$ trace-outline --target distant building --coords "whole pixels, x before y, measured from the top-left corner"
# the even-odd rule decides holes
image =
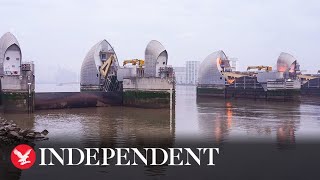
[[[174,68],[175,78],[176,80],[176,84],[186,84],[186,67],[174,67],[173,70]]]
[[[237,71],[238,59],[233,57],[228,57],[229,63],[231,67],[232,71]]]
[[[198,82],[198,74],[200,65],[200,61],[186,61],[186,84],[191,84],[196,85]]]

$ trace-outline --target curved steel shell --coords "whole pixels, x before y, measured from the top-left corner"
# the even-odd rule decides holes
[[[220,50],[220,51],[215,52],[207,56],[204,60],[200,65],[199,71],[199,75],[198,84],[201,85],[224,85],[225,83],[225,79],[222,74],[222,68],[220,64],[222,60],[227,60],[227,57],[224,52]],[[230,66],[228,62],[227,66]]]
[[[164,46],[159,42],[155,40],[153,40],[148,43],[148,44],[145,51],[145,72],[144,72],[146,77],[156,77],[158,73],[157,72],[158,69],[162,66],[166,66],[167,64],[168,58],[168,54]]]
[[[292,67],[292,64],[296,61],[298,60],[296,59],[291,55],[287,53],[282,52],[279,57],[277,61],[277,68],[278,72],[285,72],[295,67]]]
[[[12,33],[8,32],[4,34],[0,39],[0,74],[3,74],[3,67],[4,57],[6,52],[8,48],[14,45],[15,45],[19,48],[20,54],[21,55],[20,45],[19,44],[16,38]]]
[[[103,52],[107,52],[115,55],[115,60],[117,61],[113,65],[118,67],[119,66],[117,57],[113,48],[110,44],[110,43],[105,40],[102,40],[93,46],[87,54],[83,61],[81,68],[80,77],[80,85],[99,85],[100,81],[100,76],[99,67],[102,65],[101,60],[100,53]],[[110,57],[106,57],[107,60]]]

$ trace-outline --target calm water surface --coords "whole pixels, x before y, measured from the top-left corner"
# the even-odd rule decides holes
[[[257,140],[297,142],[307,139],[320,139],[320,114],[318,105],[306,104],[287,102],[272,102],[248,100],[236,100],[212,99],[208,98],[200,99],[196,98],[195,86],[177,86],[176,95],[176,109],[170,117],[170,110],[144,109],[121,107],[92,108],[78,109],[38,111],[32,115],[16,114],[8,114],[2,115],[3,118],[14,121],[24,128],[30,128],[41,131],[46,128],[49,132],[50,141],[65,139],[82,142],[91,141],[89,142],[111,141],[116,144],[120,144],[133,143],[141,139],[149,138],[154,140],[169,139],[176,141],[188,139],[196,139],[200,141],[224,142],[242,140],[255,141]]]

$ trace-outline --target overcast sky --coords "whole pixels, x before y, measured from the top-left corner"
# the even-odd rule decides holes
[[[316,0],[311,1],[301,0],[269,0],[261,1],[245,0],[237,1],[225,0],[221,1],[207,0],[126,0],[58,0],[47,1],[35,0],[0,0],[0,34],[10,31],[18,38],[23,52],[23,60],[31,60],[36,62],[37,75],[47,72],[54,67],[61,66],[78,73],[85,55],[94,44],[103,39],[108,40],[114,47],[120,61],[130,58],[144,58],[144,51],[148,42],[153,39],[160,41],[167,49],[169,56],[169,64],[176,66],[182,66],[186,60],[197,60],[202,61],[206,56],[215,51],[222,50],[229,56],[238,58],[240,67],[245,67],[249,65],[275,65],[277,58],[281,52],[288,52],[297,58],[300,62],[302,70],[307,70],[314,73],[320,68],[320,1]]]

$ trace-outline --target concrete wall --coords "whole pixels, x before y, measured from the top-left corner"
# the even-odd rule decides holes
[[[128,106],[142,108],[151,108],[155,109],[160,108],[165,108],[169,109],[170,107],[170,96],[171,96],[170,92],[164,91],[149,91],[133,90],[130,90],[123,92],[123,104],[124,106]],[[174,108],[175,104],[175,93],[173,90],[172,95],[172,108]]]
[[[19,76],[5,76],[1,79],[1,83],[2,91],[8,91],[17,90],[21,90],[23,83],[22,85],[20,78],[19,80]]]
[[[171,79],[163,78],[147,77],[149,78],[137,78],[123,79],[123,91],[132,90],[152,91],[165,91],[169,92],[171,90],[169,89],[174,89],[174,84]]]
[[[219,97],[227,99],[236,99],[240,98],[247,99],[260,99],[271,100],[292,101],[300,101],[300,90],[288,89],[266,91],[265,91],[261,88],[256,89],[250,88],[242,89],[244,88],[239,87],[237,88],[229,87],[225,89],[221,89],[209,87],[207,88],[201,87],[197,87],[197,98]]]
[[[124,78],[127,78],[136,77],[137,73],[136,74],[137,68],[135,67],[127,67],[125,68],[119,68],[117,72],[117,80],[119,81],[123,81]]]
[[[223,97],[224,99],[225,95],[225,87],[220,86],[219,88],[219,86],[213,87],[199,87],[198,85],[197,90],[197,97]]]
[[[29,94],[28,92],[2,92],[1,95],[1,107],[3,112],[25,113],[32,112],[33,112],[34,108],[34,95],[33,93]]]
[[[132,78],[123,80],[123,106],[129,106],[145,108],[170,108],[170,104],[171,102],[174,109],[175,99],[174,84],[171,79],[163,78],[164,79],[153,77],[146,78]],[[172,89],[172,92],[169,90]],[[172,97],[172,101],[170,100]]]
[[[17,91],[22,92],[27,92],[29,91],[28,82],[32,83],[31,84],[31,91],[33,92],[35,88],[35,83],[34,72],[33,70],[29,71],[22,70],[20,76],[10,75],[3,76],[1,79],[1,90],[4,92],[13,92]],[[32,66],[34,65],[30,64],[31,68],[33,68]]]
[[[271,71],[273,72],[258,72],[258,74],[256,75],[258,82],[262,83],[266,83],[269,80],[274,80],[278,79],[283,78],[283,74],[275,71]]]

